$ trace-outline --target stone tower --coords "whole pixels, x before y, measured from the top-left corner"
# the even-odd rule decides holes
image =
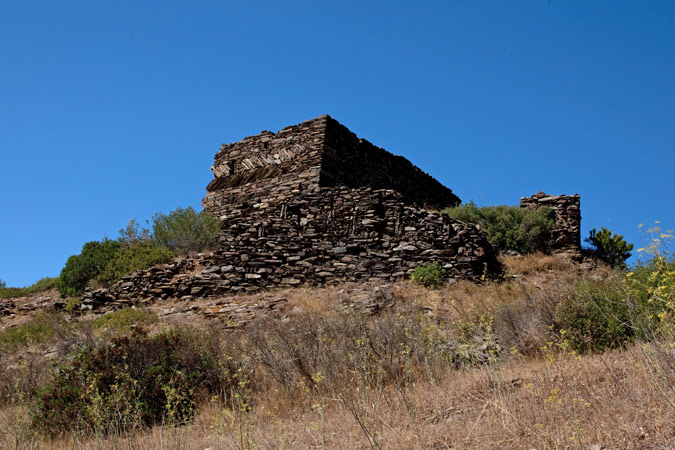
[[[459,204],[461,200],[449,189],[402,157],[394,155],[358,137],[331,117],[324,115],[297,125],[284,128],[276,134],[266,131],[229,145],[222,145],[215,158],[215,163],[212,167],[214,178],[207,187],[207,194],[203,201],[203,207],[217,215],[227,205],[252,202],[257,198],[270,202],[277,202],[293,195],[316,192],[323,188],[345,187],[355,189],[367,187],[374,189],[390,189],[398,192],[406,204],[436,210]]]
[[[493,250],[482,233],[474,225],[462,223],[431,211],[459,204],[460,200],[452,191],[402,157],[394,155],[358,137],[329,116],[325,115],[273,133],[268,131],[221,147],[212,169],[215,178],[209,183],[202,205],[223,221],[218,254],[232,271],[226,277],[235,286],[249,287],[360,280],[374,278],[391,280],[408,276],[416,266],[434,261],[442,262],[448,276],[474,278],[498,266]]]

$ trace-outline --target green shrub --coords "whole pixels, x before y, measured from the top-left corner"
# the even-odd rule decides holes
[[[439,262],[433,262],[427,266],[419,266],[415,268],[411,277],[412,281],[423,286],[432,288],[439,287],[445,282],[445,271]]]
[[[621,280],[604,280],[602,281],[586,281],[578,283],[572,292],[568,292],[563,298],[557,309],[556,316],[556,322],[564,338],[568,340],[574,350],[581,352],[596,350],[600,351],[621,346],[635,339],[636,335],[633,323],[633,312]]]
[[[55,328],[55,323],[59,319],[53,314],[43,312],[23,324],[0,331],[0,348],[13,352],[22,347],[27,345],[38,344],[48,341],[54,336]]]
[[[157,322],[157,316],[154,314],[143,309],[133,308],[125,308],[106,314],[94,320],[94,326],[97,328],[104,328],[112,332],[121,332],[129,329],[133,326],[146,325]]]
[[[118,241],[119,241],[126,246],[133,246],[139,243],[151,240],[151,233],[149,229],[141,226],[135,218],[131,218],[128,222],[125,228],[119,230],[119,234]]]
[[[0,298],[9,298],[26,296],[35,294],[55,288],[56,284],[57,278],[46,277],[41,279],[29,286],[21,288],[9,287],[0,287]]]
[[[168,214],[156,213],[152,219],[152,231],[154,241],[160,246],[168,248],[179,254],[184,254],[194,251],[203,251],[215,248],[217,243],[217,236],[220,229],[220,221],[206,211],[196,213],[192,207],[184,208],[180,207]]]
[[[635,321],[637,332],[649,339],[664,339],[668,341],[673,341],[675,337],[675,255],[670,253],[669,246],[673,238],[673,231],[662,232],[658,225],[647,231],[648,244],[643,248],[638,249],[642,256],[638,263],[626,275],[625,282],[629,293],[639,313]]]
[[[142,241],[132,246],[122,246],[117,249],[113,258],[109,260],[103,272],[98,275],[96,279],[104,284],[109,285],[126,275],[132,272],[145,269],[157,264],[168,263],[173,258],[173,254],[169,249],[157,247],[152,242]]]
[[[104,272],[109,262],[115,257],[118,249],[123,245],[116,241],[105,239],[102,241],[93,241],[85,243],[80,254],[69,257],[57,280],[56,284],[61,296],[76,296],[81,294],[87,286],[89,282],[97,277]]]
[[[585,241],[591,245],[591,250],[596,256],[609,264],[614,268],[625,269],[626,265],[625,261],[631,256],[631,251],[633,248],[633,244],[628,243],[624,240],[622,235],[614,234],[609,230],[604,227],[599,231],[593,227]]]
[[[66,312],[71,314],[78,313],[82,304],[82,300],[78,298],[70,298],[67,302],[65,308]]]
[[[550,252],[554,211],[545,207],[534,209],[511,206],[495,206],[479,207],[471,202],[454,208],[446,208],[443,212],[452,218],[464,222],[479,224],[487,236],[489,242],[496,248],[502,250],[514,250],[521,253]]]
[[[113,337],[110,341],[84,347],[58,369],[52,381],[39,393],[33,409],[32,419],[34,427],[48,433],[56,433],[78,429],[88,429],[100,433],[122,432],[140,426],[158,424],[181,424],[192,420],[200,391],[210,394],[222,390],[228,383],[236,385],[238,368],[234,366],[234,359],[223,356],[205,344],[210,342],[207,337],[182,328],[152,336],[137,328],[129,336]]]

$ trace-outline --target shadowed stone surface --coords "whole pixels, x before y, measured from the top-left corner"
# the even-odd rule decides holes
[[[218,251],[193,258],[180,258],[169,264],[130,274],[107,289],[86,292],[83,297],[83,309],[113,304],[124,305],[172,297],[186,299],[260,290],[264,288],[337,283],[346,281],[393,280],[409,277],[415,267],[437,261],[444,267],[448,278],[476,279],[499,270],[496,254],[479,228],[431,211],[459,204],[460,200],[452,191],[402,157],[394,155],[358,137],[329,116],[323,116],[274,133],[267,131],[235,143],[221,146],[212,169],[214,177],[201,204],[222,220]]]

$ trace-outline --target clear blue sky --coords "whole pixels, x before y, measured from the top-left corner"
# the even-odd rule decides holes
[[[664,226],[675,227],[675,1],[378,1],[116,1],[112,2],[3,0],[0,7],[0,277],[10,285],[27,285],[42,277],[58,275],[68,255],[79,253],[84,242],[114,236],[129,218],[147,219],[156,211],[168,212],[178,206],[198,207],[211,177],[209,167],[219,146],[268,129],[273,131],[327,113],[375,144],[406,157],[455,191],[462,199],[483,205],[512,204],[538,191],[582,195],[583,235],[592,227],[606,226],[639,244],[638,224],[660,219]]]

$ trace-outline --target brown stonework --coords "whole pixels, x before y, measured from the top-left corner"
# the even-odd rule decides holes
[[[439,210],[445,207],[458,205],[461,201],[452,191],[402,157],[394,155],[358,137],[329,116],[325,115],[298,125],[285,128],[276,134],[266,131],[238,142],[222,146],[216,156],[212,170],[214,178],[207,187],[207,193],[202,203],[204,208],[219,216],[221,209],[231,205],[262,201],[267,203],[283,201],[290,196],[316,192],[325,187],[335,187],[389,189],[399,192],[404,203],[432,210]]]
[[[358,137],[327,115],[272,133],[267,131],[220,148],[212,168],[214,178],[209,184],[202,205],[222,220],[218,251],[198,258],[180,258],[169,264],[130,274],[107,289],[85,292],[82,307],[91,308],[104,304],[132,304],[158,298],[176,297],[186,299],[216,296],[234,292],[247,292],[278,286],[310,285],[373,280],[391,281],[409,277],[415,267],[433,262],[442,263],[448,278],[476,279],[500,270],[494,250],[478,227],[451,219],[446,215],[429,211],[459,204],[460,200],[452,191],[402,157],[394,155]]]
[[[540,192],[530,197],[522,197],[520,203],[520,207],[532,208],[536,208],[544,206],[551,208],[554,212],[554,218],[553,233],[551,245],[554,252],[561,253],[566,253],[574,257],[579,257],[581,254],[581,246],[580,227],[581,223],[580,202],[580,196],[577,194],[570,196],[566,195],[552,196],[544,193]]]

